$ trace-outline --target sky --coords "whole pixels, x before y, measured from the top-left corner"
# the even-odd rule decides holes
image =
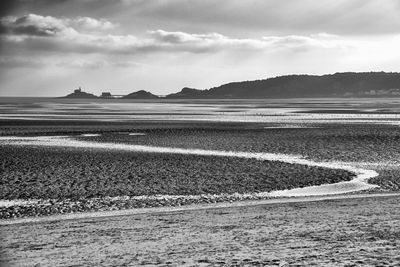
[[[400,1],[394,0],[143,0],[0,0],[0,96],[64,96],[79,86],[85,91],[96,94],[107,91],[117,94],[125,94],[144,89],[160,96],[179,91],[184,87],[206,89],[233,81],[255,80],[290,74],[325,74],[351,71],[355,72],[382,71],[396,72],[400,70]]]

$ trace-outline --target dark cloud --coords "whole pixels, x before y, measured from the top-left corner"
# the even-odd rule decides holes
[[[185,27],[190,24],[200,28],[212,28],[222,31],[239,32],[245,29],[249,31],[262,31],[277,34],[308,34],[320,32],[327,32],[337,34],[377,34],[398,32],[400,25],[400,2],[396,0],[377,1],[373,0],[326,0],[322,1],[308,0],[287,0],[283,1],[275,0],[222,0],[218,1],[212,0],[197,1],[193,0],[158,0],[145,2],[133,0],[129,1],[133,13],[144,18],[152,18],[165,23],[175,21]]]
[[[250,33],[261,32],[265,34],[286,35],[296,34],[301,35],[322,32],[351,35],[393,33],[398,32],[400,25],[400,1],[396,0],[326,0],[322,1],[308,0],[187,0],[57,0],[0,0],[7,13],[23,14],[30,13],[44,14],[58,17],[65,16],[70,17],[81,16],[113,18],[122,22],[124,28],[128,30],[140,28],[144,30],[160,28],[171,30],[203,32],[219,32],[236,36]]]
[[[29,14],[21,17],[16,17],[10,16],[4,17],[0,19],[0,32],[4,34],[26,35],[41,36],[53,36],[59,33],[67,28],[63,21],[49,16],[46,17],[33,14]]]
[[[0,2],[0,16],[3,16],[11,14],[14,11],[19,7],[19,1],[11,0],[3,0],[1,1]]]
[[[17,15],[29,13],[33,13],[46,14],[56,16],[72,16],[83,15],[87,16],[89,13],[92,16],[96,14],[97,10],[100,10],[104,8],[108,9],[112,9],[113,6],[118,6],[119,0],[112,1],[106,0],[0,0],[0,7],[2,7],[1,14],[2,16],[7,15]]]
[[[14,16],[8,16],[0,18],[0,34],[26,35],[37,36],[54,36],[58,34],[69,34],[74,33],[78,30],[89,31],[106,30],[114,28],[114,24],[106,20],[87,17],[65,18],[58,18],[50,16],[44,16],[33,14],[29,14],[18,17]]]

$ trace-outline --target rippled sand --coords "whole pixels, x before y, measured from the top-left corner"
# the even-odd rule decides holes
[[[0,143],[11,145],[36,146],[74,147],[98,149],[120,150],[125,151],[160,153],[184,154],[191,155],[214,156],[228,157],[251,158],[259,160],[272,161],[278,161],[287,163],[296,164],[334,169],[341,169],[349,171],[357,175],[353,180],[331,184],[316,186],[312,186],[288,190],[283,190],[258,193],[255,195],[276,197],[279,196],[298,196],[321,195],[340,194],[353,192],[370,189],[376,187],[376,185],[367,184],[368,179],[372,178],[378,175],[376,171],[367,169],[359,168],[346,164],[334,162],[317,162],[294,155],[267,153],[239,152],[196,149],[189,149],[166,147],[161,147],[127,144],[107,143],[79,140],[69,137],[54,136],[24,137],[19,137],[11,136],[9,137],[0,137]]]
[[[400,249],[400,211],[398,207],[400,196],[381,196],[365,198],[351,198],[310,202],[275,203],[259,205],[130,215],[126,216],[89,218],[2,226],[2,240],[4,247],[2,260],[5,266],[33,266],[39,262],[43,266],[199,266],[400,266]]]
[[[226,203],[218,207],[209,205],[171,208],[127,210],[95,213],[79,213],[49,217],[22,219],[11,222],[2,222],[0,236],[2,245],[1,266],[56,266],[119,266],[123,265],[132,266],[144,265],[151,266],[400,266],[400,232],[399,195],[350,196],[342,199],[338,196],[318,197],[315,202],[301,202],[300,196],[343,193],[372,188],[366,181],[378,174],[369,168],[380,171],[381,162],[317,162],[293,155],[185,149],[90,142],[91,135],[76,139],[70,137],[2,138],[1,142],[15,145],[88,147],[92,149],[117,149],[156,153],[178,153],[198,155],[215,155],[223,157],[245,157],[348,170],[358,175],[353,181],[305,188],[272,192],[269,196],[298,196],[285,202],[282,198],[272,199],[268,202],[258,201],[251,204],[242,202]],[[99,103],[88,101],[66,102],[48,99],[24,104],[0,103],[0,119],[14,121],[15,119],[60,121],[69,120],[117,121],[121,122],[154,120],[163,121],[261,122],[273,128],[299,128],[336,124],[381,124],[400,125],[399,100],[331,100],[323,101],[311,100],[288,104],[284,101],[239,101],[207,103],[125,103],[107,102]],[[359,114],[343,113],[328,114],[329,112],[311,113],[322,107],[354,109]],[[380,106],[385,107],[389,104],[393,114],[379,113]],[[4,206],[16,203],[3,202]],[[399,165],[394,161],[393,169]]]

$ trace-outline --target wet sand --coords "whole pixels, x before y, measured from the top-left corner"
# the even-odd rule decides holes
[[[257,193],[257,196],[274,197],[285,196],[283,197],[342,194],[371,189],[378,186],[366,183],[368,180],[379,175],[376,171],[357,167],[342,163],[332,162],[318,162],[300,157],[302,156],[283,154],[242,152],[196,149],[188,149],[169,147],[161,147],[138,145],[115,143],[97,142],[82,140],[78,140],[68,136],[44,136],[28,137],[6,136],[0,138],[0,144],[24,146],[70,147],[90,149],[102,149],[152,153],[166,153],[192,155],[229,157],[249,158],[259,160],[284,162],[286,163],[320,167],[332,169],[342,169],[356,174],[354,180],[337,183],[284,190]],[[89,137],[94,135],[86,134]]]
[[[131,215],[144,214],[152,214],[170,212],[188,211],[197,210],[221,208],[225,208],[240,207],[260,205],[279,204],[303,202],[328,201],[331,200],[354,199],[367,198],[390,197],[400,196],[400,193],[371,193],[369,194],[350,194],[334,195],[314,196],[292,197],[281,197],[259,200],[251,200],[204,204],[198,204],[170,207],[163,207],[143,208],[120,210],[110,211],[82,212],[66,214],[62,214],[39,217],[33,217],[9,219],[4,219],[0,220],[0,225],[8,225],[32,223],[39,223],[66,220],[75,220],[89,218],[93,218],[110,217]]]
[[[158,208],[89,213],[81,213],[2,221],[0,228],[1,258],[0,266],[58,266],[267,266],[400,266],[400,227],[399,194],[368,194],[364,195],[338,195],[271,199],[260,201],[249,201],[168,208]],[[114,115],[113,104],[83,103],[77,106],[77,112],[70,110],[71,104],[52,104],[50,100],[24,108],[13,105],[3,108],[3,118],[7,127],[18,117],[24,123],[29,120],[41,119],[63,124],[62,120],[132,121],[160,120],[164,123],[175,121],[255,122],[272,123],[272,127],[291,124],[310,124],[306,127],[337,124],[399,125],[400,112],[358,112],[365,108],[386,108],[387,101],[378,101],[373,99],[342,104],[343,100],[319,103],[309,102],[304,109],[304,101],[286,104],[274,108],[275,103],[252,103],[247,106],[230,106],[223,101],[221,108],[214,105],[205,106],[203,111],[198,103],[179,103],[175,105],[161,105],[167,108],[163,113],[124,114],[120,112],[120,102]],[[371,168],[381,173],[382,160],[378,157],[375,162],[362,164],[358,162],[332,162],[338,167],[367,170]],[[321,105],[335,107],[354,106],[355,111],[337,114],[325,113],[312,113],[312,109],[319,109]],[[145,104],[127,103],[123,107],[130,110],[134,107],[140,111]],[[398,100],[391,100],[390,107],[398,109]],[[94,114],[82,115],[81,111],[91,110],[97,110]],[[397,157],[392,156],[393,168],[398,168]],[[161,107],[157,104],[153,106],[158,113]],[[337,161],[356,161],[356,159],[341,159]],[[32,107],[39,114],[30,114]],[[7,110],[16,111],[6,115]],[[19,120],[15,129],[19,131]],[[187,111],[198,110],[196,114]],[[360,178],[365,186],[365,178]],[[300,110],[306,113],[295,113]]]

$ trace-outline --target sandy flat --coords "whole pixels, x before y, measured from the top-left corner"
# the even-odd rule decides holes
[[[128,214],[124,216],[100,217],[7,225],[2,226],[3,263],[7,266],[33,266],[39,262],[43,266],[122,266],[233,266],[356,266],[400,266],[399,250],[400,242],[398,228],[400,224],[399,195],[371,196],[360,198],[338,198],[331,196],[332,200],[278,203],[210,208],[205,209],[166,211],[154,213]]]

